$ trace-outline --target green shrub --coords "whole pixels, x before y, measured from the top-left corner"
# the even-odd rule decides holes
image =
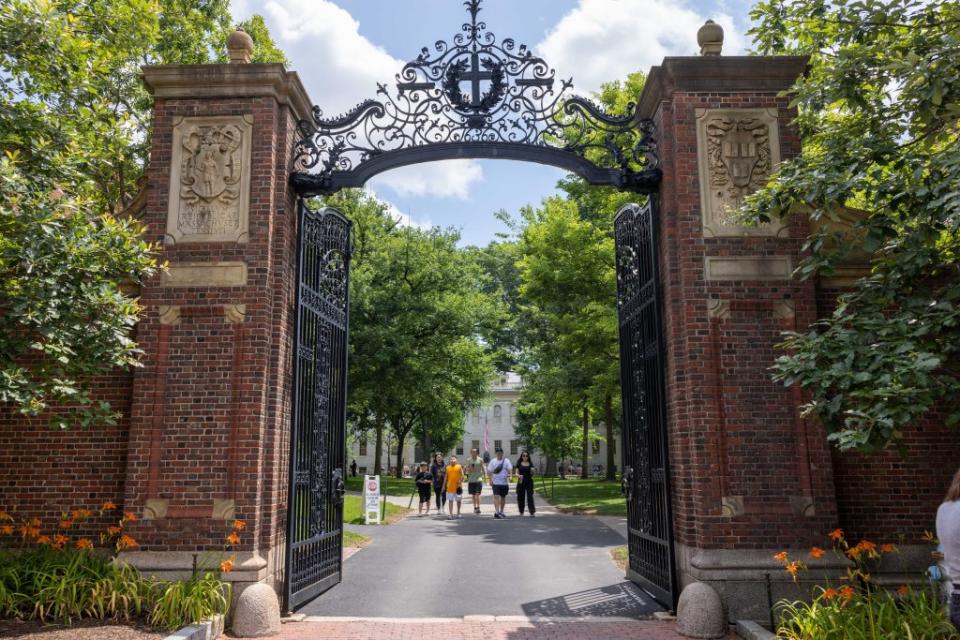
[[[213,572],[207,572],[201,576],[195,573],[189,580],[172,582],[162,586],[159,596],[149,618],[150,624],[155,627],[172,630],[193,622],[197,622],[217,614],[227,615],[231,599],[231,585],[220,580],[219,575]]]

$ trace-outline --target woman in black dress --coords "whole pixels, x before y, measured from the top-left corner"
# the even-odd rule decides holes
[[[529,508],[530,517],[535,517],[534,487],[533,476],[534,468],[528,451],[522,451],[515,467],[518,477],[518,481],[516,490],[517,496],[519,513],[522,517],[525,509],[525,503]]]
[[[434,460],[430,468],[430,472],[433,478],[433,487],[436,498],[437,509],[442,512],[444,506],[446,502],[445,475],[445,471],[446,467],[443,455],[439,451],[435,455]]]

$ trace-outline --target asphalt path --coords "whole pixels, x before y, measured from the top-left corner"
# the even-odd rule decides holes
[[[610,548],[625,544],[620,533],[595,517],[560,514],[541,504],[535,518],[517,515],[516,499],[512,493],[508,496],[506,521],[492,519],[492,498],[487,492],[483,497],[483,513],[477,517],[466,500],[462,519],[410,516],[401,522],[381,527],[348,527],[372,536],[373,542],[345,562],[343,582],[299,611],[312,616],[379,618],[445,618],[478,615],[542,617],[608,618],[612,617],[645,618],[662,609],[645,593],[624,579],[622,571],[611,561]]]

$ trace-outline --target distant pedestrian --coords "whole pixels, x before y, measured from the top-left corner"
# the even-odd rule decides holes
[[[445,480],[445,462],[442,454],[437,452],[429,469],[433,479],[433,487],[436,498],[436,504],[438,512],[442,515],[443,508],[446,503]]]
[[[468,492],[471,497],[475,514],[481,514],[480,503],[482,490],[484,482],[486,478],[486,471],[483,459],[480,457],[478,448],[472,448],[470,457],[464,461],[468,485]]]
[[[451,455],[446,470],[445,478],[446,486],[446,499],[449,511],[449,519],[461,518],[463,469],[459,463],[456,455]],[[454,504],[456,504],[456,515],[454,515]]]
[[[419,463],[419,469],[415,478],[415,482],[419,496],[418,514],[429,516],[431,503],[431,492],[433,481],[433,477],[426,461]]]
[[[498,447],[495,450],[495,458],[488,464],[488,471],[491,481],[494,497],[495,512],[494,519],[501,519],[506,518],[504,511],[506,499],[509,488],[509,481],[512,471],[512,465],[510,461],[504,457],[502,448]]]
[[[355,459],[351,461],[350,468],[352,478],[357,476],[357,468],[358,468],[356,460]]]
[[[954,626],[960,631],[960,469],[954,476],[943,503],[939,507],[936,519],[937,536],[943,548],[944,562],[948,579],[952,585],[950,601],[950,619]]]
[[[524,449],[521,453],[516,465],[516,470],[518,477],[517,488],[516,486],[519,513],[522,516],[525,510],[525,506],[529,508],[530,517],[535,517],[534,487],[533,474],[535,469],[528,451]]]

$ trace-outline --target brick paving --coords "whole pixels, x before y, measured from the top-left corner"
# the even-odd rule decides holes
[[[346,621],[309,619],[305,621],[284,623],[278,639],[283,640],[419,640],[425,638],[447,638],[454,640],[683,640],[683,636],[675,632],[673,622],[651,621],[522,621],[487,621],[458,619],[436,620],[407,620],[373,619]],[[727,640],[734,640],[732,633]]]

